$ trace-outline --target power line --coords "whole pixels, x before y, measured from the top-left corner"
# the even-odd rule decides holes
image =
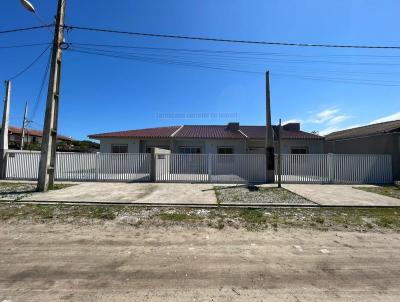
[[[40,100],[47,77],[49,71],[51,60],[51,55],[49,55],[49,58],[46,66],[45,71],[43,75],[38,94],[36,98],[34,106],[32,112],[30,120],[33,121],[34,121],[36,114],[38,108],[40,103]]]
[[[222,60],[253,60],[260,60],[263,62],[273,62],[282,63],[280,62],[289,63],[294,63],[298,64],[307,63],[322,63],[326,64],[349,65],[364,65],[371,66],[375,65],[380,66],[389,66],[400,65],[400,63],[390,62],[355,62],[351,61],[323,60],[316,60],[310,59],[306,60],[302,59],[291,59],[281,58],[255,57],[243,56],[239,55],[231,56],[218,54],[200,53],[184,53],[183,55],[197,56],[199,57],[204,56],[208,58]],[[86,47],[79,46],[79,49],[92,50],[105,52],[115,54],[131,54],[148,55],[149,53],[137,53],[139,52],[132,53],[112,50]],[[164,53],[158,52],[154,54],[150,53],[150,54],[154,56],[165,57],[167,56],[175,58],[182,58],[181,54],[175,55],[177,54]],[[83,44],[77,43],[69,43],[70,46],[79,45]]]
[[[303,43],[276,42],[264,41],[248,40],[230,39],[218,38],[206,37],[192,36],[174,35],[162,34],[148,33],[127,31],[108,29],[77,26],[63,25],[67,29],[73,29],[87,31],[109,33],[122,34],[148,37],[167,38],[177,39],[194,40],[200,41],[219,42],[230,43],[251,44],[266,45],[283,46],[306,47],[334,48],[344,48],[367,49],[393,49],[400,50],[400,46],[392,46],[370,45],[355,45],[333,44],[325,44]]]
[[[291,53],[273,52],[249,51],[221,50],[202,49],[184,48],[176,48],[154,47],[140,46],[134,45],[112,44],[84,43],[74,42],[70,42],[71,45],[86,46],[100,47],[113,48],[133,49],[150,50],[163,51],[182,52],[195,53],[218,54],[241,54],[250,55],[273,56],[304,57],[308,58],[323,57],[331,57],[333,58],[340,57],[374,58],[400,58],[400,55],[382,55],[360,54],[314,54],[310,55],[304,54],[295,54]]]
[[[15,75],[9,78],[9,80],[13,80],[15,79],[26,72],[27,71],[45,54],[50,47],[50,45],[48,45],[41,54],[34,59],[30,64],[21,71]]]
[[[52,24],[47,24],[49,25],[31,26],[33,27],[19,28],[6,30],[0,31],[0,34],[4,34],[11,33],[27,31],[39,29],[43,28],[47,28],[53,26]]]
[[[172,48],[154,47],[114,44],[102,44],[84,43],[70,42],[69,46],[79,50],[99,51],[105,53],[121,55],[141,55],[164,58],[176,58],[180,59],[188,57],[188,58],[203,59],[210,61],[218,60],[218,63],[222,61],[246,63],[246,67],[250,64],[259,66],[262,63],[283,63],[287,64],[296,63],[294,64],[322,63],[342,65],[346,66],[349,65],[376,65],[389,66],[398,65],[398,63],[392,61],[380,62],[363,61],[369,57],[368,55],[361,55],[360,58],[356,55],[348,55],[348,57],[357,57],[357,59],[362,59],[362,61],[356,60],[347,61],[335,59],[345,57],[347,55],[307,55],[276,52],[261,52],[222,50],[195,49],[189,48]],[[344,70],[332,69],[327,69],[325,66],[321,72],[328,73],[355,74],[389,76],[390,75],[399,75],[400,72],[390,71],[382,71],[358,70],[349,71],[346,67]],[[330,57],[330,60],[314,60],[312,58],[322,56]],[[375,56],[380,59],[393,58],[400,58],[400,56]],[[307,60],[294,60],[286,57],[298,57],[306,57]],[[134,49],[134,52],[125,52],[126,49]],[[316,71],[313,65],[313,72]]]
[[[226,66],[230,67],[234,63],[236,67],[239,63],[241,65],[245,64],[244,68],[248,68],[249,65],[254,65],[260,67],[260,62],[249,62],[241,60],[238,61],[229,59],[227,61],[225,57],[210,58],[206,57],[207,58],[197,57],[191,58],[190,57],[191,61],[187,61],[185,56],[159,53],[128,52],[115,51],[111,50],[106,50],[94,48],[86,47],[78,47],[72,46],[72,50],[87,51],[94,54],[102,54],[113,57],[125,58],[129,59],[130,58],[146,58],[155,59],[172,60],[176,63],[177,59],[179,63],[194,63],[198,64],[200,58],[200,63],[204,64],[208,64],[212,63],[214,66],[222,63]],[[342,71],[338,70],[329,70],[325,68],[319,72],[328,73],[336,73],[359,74],[363,74],[380,75],[382,76],[389,75],[389,73],[380,72],[376,72],[362,71],[354,72],[346,70]],[[263,67],[266,62],[271,63],[281,63],[280,61],[267,59],[264,58],[262,62]],[[307,61],[300,61],[302,62],[295,61],[295,63],[307,63]],[[397,75],[400,73],[393,73],[392,71],[391,75]],[[319,71],[311,71],[314,73]],[[206,62],[203,61],[204,58]],[[189,54],[190,56],[193,54]],[[249,58],[250,60],[253,58]]]
[[[4,46],[0,46],[0,49],[5,49],[20,48],[31,47],[47,45],[52,44],[50,43],[35,43],[31,44],[24,44],[14,45]]]
[[[208,65],[203,62],[185,61],[170,60],[164,59],[140,56],[115,54],[105,53],[98,51],[81,50],[72,48],[69,48],[68,51],[81,53],[85,54],[109,57],[130,60],[152,63],[174,65],[184,66],[189,67],[194,67],[208,69],[227,71],[247,73],[254,74],[264,74],[264,71],[258,71],[246,70],[230,66],[226,64],[218,64],[220,65],[213,64],[212,66]],[[277,73],[272,73],[272,75],[291,77],[310,80],[326,81],[331,82],[343,83],[352,84],[371,85],[376,86],[400,86],[400,82],[388,81],[383,81],[371,80],[348,78],[320,77],[314,76],[293,74]]]

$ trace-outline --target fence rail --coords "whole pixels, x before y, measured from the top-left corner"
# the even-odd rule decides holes
[[[256,154],[240,154],[230,155],[208,154],[163,154],[156,157],[156,181],[165,182],[202,182],[225,183],[245,183],[249,182],[260,183],[265,182],[265,156]]]
[[[314,154],[298,155],[284,154],[281,159],[282,173],[282,182],[287,183],[326,183],[349,184],[354,184],[371,183],[369,184],[389,183],[393,182],[392,173],[391,155],[371,155],[349,154]]]
[[[375,184],[392,182],[392,167],[390,155],[371,155],[319,154],[297,155],[284,154],[281,159],[282,183],[334,183],[355,184],[368,183]],[[229,155],[207,154],[157,154],[155,161],[155,180],[162,182],[185,182],[260,183],[265,182],[265,155],[259,154],[239,154]],[[95,154],[83,153],[57,153],[55,174],[56,180],[73,181],[150,181],[152,155],[143,153],[139,154],[111,154],[99,153]],[[9,151],[6,155],[6,178],[18,180],[36,180],[38,176],[40,152]]]
[[[132,154],[80,153],[57,153],[56,164],[55,179],[63,181],[150,181],[150,174],[151,154]],[[29,152],[9,151],[6,156],[6,178],[18,180],[36,180],[38,176],[40,156],[40,152]]]

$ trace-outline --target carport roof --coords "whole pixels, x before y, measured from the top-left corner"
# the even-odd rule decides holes
[[[167,139],[171,138],[190,139],[265,139],[265,126],[239,126],[239,130],[234,130],[230,129],[225,125],[185,125],[183,126],[176,126],[152,128],[114,132],[95,134],[89,135],[89,138],[95,139],[108,138],[148,138]],[[286,130],[282,128],[282,139],[292,139],[323,140],[321,136],[299,130]],[[277,126],[273,126],[275,134],[277,133]]]

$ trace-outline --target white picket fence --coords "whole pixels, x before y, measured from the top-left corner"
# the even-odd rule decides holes
[[[281,163],[283,183],[347,183],[351,184],[364,183],[392,183],[391,155],[353,155],[331,154],[290,155],[283,154]],[[265,182],[265,155],[259,154],[222,155],[212,154],[157,154],[154,161],[155,181],[164,182],[201,182],[224,183],[260,183]],[[151,181],[152,159],[152,154],[114,154],[58,153],[56,163],[56,180],[73,181]],[[6,178],[18,180],[36,180],[38,175],[40,152],[9,151],[6,156]]]
[[[393,182],[392,173],[391,155],[334,154],[314,154],[296,155],[286,154],[282,156],[281,164],[282,176],[282,182],[287,183],[320,183],[357,184],[368,183],[372,184],[385,183],[389,183]],[[275,167],[277,167],[277,158]]]
[[[208,154],[163,154],[156,157],[156,181],[165,182],[201,182],[224,183],[244,183],[248,182],[261,183],[265,181],[265,156],[256,154],[240,154],[230,155]]]
[[[57,153],[56,162],[56,171],[55,176],[56,180],[65,181],[150,181],[151,158],[151,154],[124,154],[82,153]],[[7,179],[37,180],[38,176],[40,156],[40,152],[11,151],[7,153],[6,174]]]

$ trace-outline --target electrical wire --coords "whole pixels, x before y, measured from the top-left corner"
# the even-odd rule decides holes
[[[64,25],[65,28],[71,30],[77,30],[97,32],[108,33],[131,35],[140,36],[162,38],[182,39],[187,40],[192,40],[214,42],[234,43],[247,44],[269,45],[278,46],[310,47],[331,48],[344,48],[367,49],[393,49],[400,50],[400,46],[394,45],[395,46],[369,45],[355,45],[333,44],[325,44],[303,43],[276,42],[264,41],[248,40],[230,39],[218,38],[206,37],[192,36],[176,35],[162,34],[148,33],[127,31],[99,28],[78,26]]]
[[[259,57],[237,56],[231,56],[216,54],[185,54],[188,55],[202,57],[200,56],[221,60],[251,60],[253,61],[258,60],[265,62],[268,60],[268,62],[273,62],[282,63],[280,62],[289,63],[301,64],[306,63],[314,63],[321,64],[319,63],[330,64],[342,65],[379,66],[395,66],[400,65],[400,63],[390,62],[360,62],[348,61],[316,60],[308,59],[310,60],[290,59],[273,58]],[[89,47],[79,46],[80,49],[91,50],[100,50],[104,52],[112,53],[117,54],[121,53],[125,54],[129,54],[128,52],[124,52],[112,50]],[[169,56],[175,58],[180,58],[182,54],[173,54],[157,53],[151,55],[158,56]],[[147,55],[147,53],[140,53],[136,52],[132,54],[140,54]],[[80,44],[73,43],[68,44],[72,46]]]
[[[24,44],[14,45],[4,46],[0,46],[0,49],[7,49],[20,48],[31,47],[47,45],[52,44],[50,43],[35,43],[31,44]]]
[[[45,71],[43,75],[38,94],[36,98],[35,102],[30,119],[29,120],[33,122],[35,119],[36,113],[38,108],[40,104],[40,101],[44,86],[49,72],[51,60],[51,55],[49,55],[49,58],[46,66]]]
[[[48,45],[41,54],[34,59],[30,64],[18,73],[15,75],[9,78],[9,80],[13,80],[17,78],[23,74],[27,71],[43,56],[47,51],[50,47],[50,45]]]
[[[304,54],[297,54],[277,52],[246,51],[222,50],[201,49],[181,48],[150,47],[144,46],[131,45],[117,44],[106,44],[90,43],[70,42],[71,45],[84,46],[100,47],[113,48],[132,49],[151,50],[171,52],[197,53],[214,54],[231,54],[235,55],[239,54],[252,55],[268,56],[301,57],[311,58],[320,57],[330,57],[334,58],[338,57],[343,58],[341,57],[374,58],[400,58],[400,55],[379,55],[357,54],[314,54],[310,55]]]
[[[31,26],[33,27],[19,28],[6,30],[0,31],[0,34],[5,34],[19,32],[34,30],[38,29],[47,28],[53,26],[52,24],[47,24],[49,25]]]
[[[265,74],[262,71],[246,70],[234,67],[230,67],[226,64],[212,65],[208,65],[203,62],[185,61],[170,60],[164,59],[141,56],[135,55],[131,55],[113,54],[96,51],[82,50],[71,47],[68,51],[81,53],[85,54],[109,57],[130,60],[145,62],[149,63],[153,63],[184,66],[227,71],[247,73],[254,74]],[[277,73],[275,75],[280,76],[292,77],[304,79],[324,81],[344,83],[355,84],[379,86],[400,86],[400,82],[391,81],[362,79],[346,78],[322,77],[303,75],[293,74]],[[273,76],[275,73],[271,73]]]
[[[177,59],[181,62],[190,63],[198,63],[199,61],[199,58],[194,58],[195,62],[191,57],[192,61],[181,61],[186,58],[182,56],[178,56],[167,54],[151,53],[129,52],[111,51],[107,50],[91,48],[83,47],[76,47],[72,45],[73,49],[77,50],[84,51],[94,52],[98,54],[103,54],[125,58],[145,58],[158,59],[156,58],[165,59],[171,59],[176,61]],[[225,65],[232,66],[232,64],[239,65],[237,64],[243,65],[244,63],[246,68],[250,65],[259,66],[261,65],[258,63],[254,64],[254,62],[248,63],[250,62],[237,61],[225,60],[219,58],[217,62],[214,61],[215,58],[207,58],[207,64],[212,63],[221,65],[222,62]],[[359,74],[388,75],[388,73],[382,72],[373,72],[359,71],[354,72],[345,70],[341,72],[337,70],[327,70],[325,69],[321,72],[328,73],[340,73]],[[269,62],[270,64],[270,60],[264,61],[261,63]],[[389,74],[400,74],[398,73],[393,73],[393,72]],[[201,56],[200,58],[202,60],[204,59]],[[201,61],[200,64],[205,62]]]

